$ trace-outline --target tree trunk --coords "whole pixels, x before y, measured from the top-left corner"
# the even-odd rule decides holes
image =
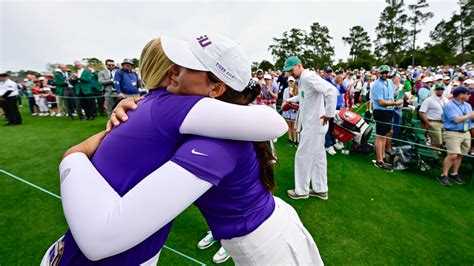
[[[415,55],[416,51],[415,48],[416,50],[415,44],[416,46],[416,25],[417,19],[415,18],[414,28],[413,37],[412,55],[412,66],[415,67]]]

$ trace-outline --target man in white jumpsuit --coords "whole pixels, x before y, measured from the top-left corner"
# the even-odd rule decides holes
[[[337,91],[336,87],[326,81],[314,72],[304,69],[299,58],[295,56],[291,56],[285,62],[284,71],[288,71],[292,76],[299,79],[299,118],[301,126],[300,141],[295,157],[295,189],[287,191],[289,197],[293,199],[305,199],[311,196],[319,197],[324,200],[328,200],[327,171],[327,163],[324,145],[325,141],[325,135],[328,129],[328,120],[334,116],[336,111]],[[310,180],[312,184],[312,190],[310,190]]]

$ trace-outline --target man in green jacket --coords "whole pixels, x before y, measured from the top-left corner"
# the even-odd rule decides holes
[[[85,69],[80,61],[75,61],[74,64],[77,70],[77,73],[72,73],[71,76],[70,82],[74,87],[75,93],[79,98],[80,106],[84,109],[87,120],[93,120],[95,117],[93,113],[94,105],[93,97],[92,92],[92,75],[89,71]]]
[[[66,81],[66,76],[65,76],[60,68],[56,68],[54,72],[53,80],[53,84],[55,87],[55,92],[58,111],[57,115],[55,116],[63,116],[64,114],[64,102],[63,98],[64,94],[64,90],[68,85]]]

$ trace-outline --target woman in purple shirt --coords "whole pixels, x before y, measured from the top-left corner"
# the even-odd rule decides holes
[[[271,192],[274,186],[272,158],[268,150],[250,142],[212,139],[198,136],[190,136],[181,145],[169,161],[142,180],[123,197],[114,192],[83,153],[72,153],[63,160],[60,167],[62,173],[68,173],[67,179],[61,183],[64,208],[77,217],[90,217],[87,224],[78,224],[80,231],[85,233],[91,242],[101,242],[126,230],[130,236],[114,240],[115,245],[132,247],[166,224],[193,202],[197,205],[206,219],[216,239],[221,240],[222,244],[237,264],[323,264],[314,240],[302,224],[293,208],[279,199],[274,197]],[[232,64],[219,64],[225,71],[212,69],[218,64],[210,63],[205,57],[207,53],[212,54],[212,50],[203,49],[196,52],[196,57],[215,74],[208,77],[215,86],[203,92],[203,95],[210,95],[219,99],[240,104],[247,104],[253,101],[259,91],[251,86],[244,89],[230,85],[236,85],[228,78],[235,76]],[[85,199],[79,196],[77,191],[87,189],[96,192]],[[216,36],[211,36],[207,39],[216,45],[221,42]],[[120,212],[109,205],[116,202],[121,207]],[[131,115],[128,124],[137,119]]]
[[[170,159],[188,134],[199,134],[215,137],[224,137],[247,140],[252,139],[268,140],[285,133],[285,125],[278,115],[266,108],[246,107],[228,104],[201,96],[178,96],[167,91],[164,86],[169,85],[170,91],[187,93],[191,86],[195,90],[206,90],[210,85],[203,65],[188,65],[196,70],[187,69],[176,65],[167,58],[163,52],[162,46],[174,46],[174,39],[163,37],[162,42],[157,38],[146,45],[142,53],[141,61],[144,80],[149,86],[156,87],[140,103],[140,109],[130,113],[130,117],[139,117],[113,130],[104,140],[95,153],[91,161],[103,176],[102,181],[109,186],[109,191],[96,191],[91,187],[81,188],[71,188],[85,204],[90,196],[102,197],[110,192],[125,198],[134,194],[129,192],[145,177]],[[116,241],[126,237],[136,229],[132,226],[118,235],[112,234],[99,241],[89,241],[90,235],[81,232],[81,226],[94,218],[105,219],[113,219],[114,211],[126,210],[128,205],[110,202],[108,206],[112,208],[107,216],[95,217],[76,217],[65,207],[64,210],[70,229],[45,255],[42,265],[58,264],[63,265],[123,265],[154,264],[171,228],[171,219],[159,229],[148,233],[147,237],[135,241],[132,246],[115,245]],[[264,118],[267,129],[260,128],[264,133],[249,133],[247,128],[240,129],[241,125],[226,125],[222,131],[223,123],[229,118],[228,114],[241,114],[236,118],[238,123],[252,125]],[[63,207],[67,206],[71,199],[67,185],[71,179],[67,171],[61,174]],[[221,113],[211,116],[206,114],[208,109],[219,109]],[[105,233],[107,225],[105,221],[98,230]],[[211,123],[202,129],[196,125]],[[129,225],[133,225],[137,219],[133,217]],[[256,116],[262,116],[256,121]],[[135,156],[140,153],[145,156]]]

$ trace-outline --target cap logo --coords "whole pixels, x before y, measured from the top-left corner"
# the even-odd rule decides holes
[[[199,43],[202,48],[204,48],[211,44],[212,44],[212,43],[207,36],[208,35],[205,35],[201,36],[195,39],[199,42]]]

